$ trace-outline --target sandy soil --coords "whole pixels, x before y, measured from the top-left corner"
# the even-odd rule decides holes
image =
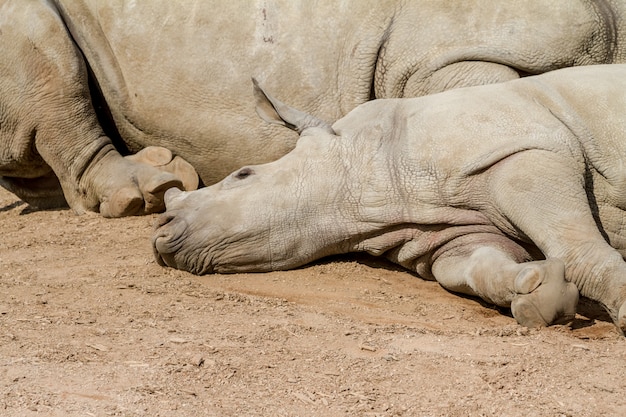
[[[296,271],[257,274],[199,277],[156,265],[149,244],[155,216],[109,220],[93,215],[76,216],[70,211],[35,211],[5,191],[0,191],[0,416],[444,416],[626,416],[626,343],[596,304],[582,300],[574,323],[536,331],[518,326],[507,310],[501,311],[473,299],[459,297],[393,266],[365,257],[331,259]]]

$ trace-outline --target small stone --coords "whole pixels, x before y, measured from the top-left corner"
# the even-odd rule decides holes
[[[200,367],[205,364],[205,359],[201,356],[203,355],[197,354],[199,355],[195,355],[191,358],[190,363],[195,366]]]

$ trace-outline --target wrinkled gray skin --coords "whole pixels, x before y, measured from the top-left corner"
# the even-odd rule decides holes
[[[175,0],[125,1],[119,0],[0,0],[0,176],[0,183],[33,204],[47,207],[66,200],[75,211],[98,210],[109,217],[159,210],[164,189],[181,184],[179,178],[138,161],[121,158],[108,139],[118,131],[131,153],[150,145],[163,146],[193,164],[205,184],[214,183],[242,164],[267,162],[287,153],[295,144],[297,135],[259,121],[249,100],[249,82],[251,75],[267,81],[268,89],[303,110],[327,120],[336,120],[358,105],[371,99],[416,96],[462,86],[498,82],[568,66],[624,62],[624,0],[441,1],[411,0],[274,1],[266,0],[209,1]],[[97,120],[87,81],[90,72],[110,111],[110,121],[99,99],[95,105],[104,122]]]
[[[258,112],[266,121],[293,127],[302,132],[295,150],[275,162],[242,168],[215,185],[191,193],[170,190],[165,194],[167,210],[161,217],[152,243],[159,263],[201,274],[291,269],[328,255],[362,251],[385,257],[453,291],[479,296],[491,303],[512,308],[513,315],[522,325],[539,326],[574,316],[578,293],[603,304],[621,330],[626,330],[626,165],[626,64],[572,68],[495,85],[471,87],[419,98],[376,100],[361,105],[331,126],[285,105],[256,89]]]

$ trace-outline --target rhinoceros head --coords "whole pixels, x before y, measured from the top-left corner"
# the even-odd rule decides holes
[[[342,187],[328,187],[328,174],[341,175],[342,165],[334,154],[333,145],[337,138],[331,126],[323,121],[286,105],[268,95],[254,82],[258,116],[269,122],[284,125],[300,133],[300,138],[294,150],[277,161],[261,165],[243,167],[213,186],[191,192],[183,192],[173,188],[165,194],[167,210],[159,219],[153,242],[155,255],[160,264],[197,273],[257,272],[293,268],[333,253],[346,252],[341,248],[343,236],[337,223],[342,214],[337,212],[336,201]]]

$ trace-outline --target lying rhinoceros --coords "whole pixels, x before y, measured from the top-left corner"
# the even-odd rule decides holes
[[[334,121],[369,99],[416,96],[461,86],[498,82],[568,66],[626,61],[624,23],[626,1],[479,0],[463,1],[396,0],[288,1],[207,1],[159,0],[143,1],[49,0],[0,0],[0,176],[0,183],[34,205],[52,205],[64,198],[75,211],[98,210],[108,217],[160,210],[163,190],[179,185],[180,170],[173,168],[174,176],[133,160],[124,159],[112,148],[110,137],[116,139],[116,146],[134,152],[151,145],[164,147],[193,164],[205,184],[214,183],[241,164],[268,162],[290,151],[298,136],[259,122],[248,99],[251,75],[273,80],[267,87],[315,116]],[[146,159],[170,167],[172,155],[157,154]]]
[[[570,68],[500,84],[464,88],[418,98],[376,100],[361,105],[331,126],[284,104],[257,89],[258,113],[267,121],[288,126],[302,132],[294,150],[275,162],[242,168],[211,187],[189,193],[169,189],[165,195],[167,211],[161,215],[153,243],[159,263],[201,274],[280,270],[297,267],[327,255],[361,251],[385,257],[453,291],[474,295],[501,306],[511,306],[513,316],[524,326],[548,325],[559,317],[573,317],[579,293],[603,304],[622,331],[626,329],[626,161],[626,64]]]

